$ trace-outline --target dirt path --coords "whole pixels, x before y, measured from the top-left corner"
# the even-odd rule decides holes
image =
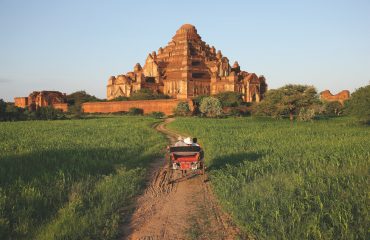
[[[158,160],[153,167],[153,172],[148,186],[144,194],[139,197],[136,204],[136,208],[128,224],[123,228],[123,239],[157,240],[193,239],[236,239],[239,234],[238,230],[231,222],[229,217],[221,211],[212,193],[209,183],[203,181],[203,177],[199,175],[188,176],[184,178],[180,178],[180,176],[175,176],[176,182],[168,184],[169,177],[164,158]],[[166,124],[174,120],[169,118],[155,128],[166,135],[172,144],[177,138],[177,134],[165,128]]]

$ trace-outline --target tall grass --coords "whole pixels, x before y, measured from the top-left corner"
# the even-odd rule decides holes
[[[171,124],[170,127],[182,132],[198,137],[205,150],[212,186],[224,208],[228,211],[243,230],[261,239],[369,239],[369,197],[370,129],[356,124],[349,118],[307,123],[291,123],[287,121],[248,118],[226,119],[181,118]]]
[[[141,117],[116,117],[85,120],[53,121],[11,122],[0,123],[0,239],[111,239],[118,235],[119,225],[128,213],[127,209],[132,199],[140,190],[143,184],[145,171],[150,161],[161,155],[161,150],[165,144],[165,139],[149,126],[157,120]]]

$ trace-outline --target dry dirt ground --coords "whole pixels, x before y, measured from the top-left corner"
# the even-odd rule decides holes
[[[184,177],[180,175],[172,176],[168,173],[165,158],[156,160],[152,167],[152,172],[148,180],[149,182],[145,192],[137,199],[134,211],[122,228],[122,239],[156,240],[197,239],[246,239],[235,226],[227,215],[222,212],[213,195],[209,183],[206,179],[208,177],[195,174]],[[166,135],[171,143],[175,142],[178,136],[176,133],[165,128],[166,124],[175,119],[168,119],[156,126],[156,129]],[[168,178],[177,179],[171,183],[168,183]]]

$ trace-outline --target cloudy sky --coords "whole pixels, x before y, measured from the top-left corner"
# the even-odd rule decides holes
[[[34,90],[57,90],[68,93],[81,90],[105,99],[107,79],[111,76],[131,71],[137,61],[143,65],[148,53],[166,45],[181,25],[187,22],[195,25],[203,40],[219,49],[233,62],[237,60],[243,70],[265,76],[270,88],[276,88],[289,83],[315,85],[319,92],[328,88],[334,93],[344,89],[354,90],[370,83],[370,1],[365,0],[255,1],[238,0],[230,1],[205,0],[169,1],[101,1],[6,0],[0,0],[0,98],[10,101],[16,96],[26,96]]]

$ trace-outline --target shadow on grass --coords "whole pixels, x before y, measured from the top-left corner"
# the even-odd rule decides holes
[[[213,159],[210,166],[207,168],[210,170],[218,170],[223,168],[227,166],[228,165],[234,166],[242,163],[247,161],[250,162],[254,162],[259,160],[263,155],[258,153],[252,152],[247,152],[243,153],[238,153],[220,156]]]
[[[72,186],[86,181],[93,184],[104,175],[115,174],[118,169],[124,168],[127,170],[139,168],[148,168],[151,162],[159,157],[156,153],[145,153],[137,154],[141,152],[133,146],[129,149],[125,147],[117,149],[108,148],[60,149],[45,150],[23,154],[14,154],[0,157],[0,197],[7,196],[0,207],[4,207],[5,211],[6,227],[4,231],[0,228],[0,239],[21,239],[32,234],[32,229],[41,226],[44,222],[48,222],[57,212],[62,207],[69,201]],[[126,219],[131,217],[128,210],[123,215]],[[17,231],[17,226],[25,226],[22,231]],[[139,187],[142,189],[145,183],[143,181]]]
[[[48,176],[54,176],[57,174],[63,174],[72,178],[78,178],[86,176],[104,175],[112,173],[118,167],[123,167],[127,169],[131,169],[141,167],[146,168],[152,160],[160,156],[153,154],[144,154],[138,155],[139,150],[122,147],[118,149],[106,148],[65,149],[46,150],[22,154],[16,154],[8,156],[4,156],[0,157],[0,187],[19,181],[25,183],[29,183],[38,180],[47,180]]]

